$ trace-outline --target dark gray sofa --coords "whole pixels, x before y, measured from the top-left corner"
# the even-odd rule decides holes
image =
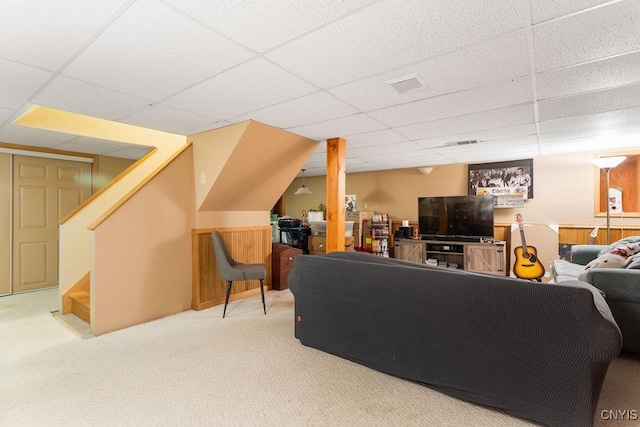
[[[632,268],[592,268],[587,271],[585,281],[603,292],[614,318],[622,333],[623,339],[623,350],[640,352],[640,269]],[[579,274],[584,271],[586,264],[616,246],[628,242],[640,242],[640,237],[635,236],[618,241],[609,246],[605,245],[572,245],[570,255],[570,260],[554,260],[552,264],[552,275],[556,283],[563,283],[567,281],[576,280]]]
[[[600,392],[610,361],[618,355],[622,341],[621,334],[601,294],[589,284],[576,281],[561,285],[545,284],[422,265],[360,253],[338,252],[320,256],[300,255],[289,277],[289,286],[295,298],[295,336],[304,344],[390,374],[420,382],[449,395],[500,409],[516,416],[553,426],[592,426]]]

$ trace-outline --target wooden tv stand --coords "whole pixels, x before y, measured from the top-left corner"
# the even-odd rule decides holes
[[[395,258],[407,261],[425,264],[430,264],[448,268],[456,268],[471,271],[503,276],[507,275],[506,260],[506,241],[494,241],[493,243],[477,242],[451,241],[429,240],[397,239],[394,244],[394,250]]]

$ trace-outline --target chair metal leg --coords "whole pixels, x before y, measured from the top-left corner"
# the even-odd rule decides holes
[[[260,287],[262,299],[264,313],[266,316],[266,309],[264,293],[264,280],[261,279],[260,282]]]
[[[225,304],[223,314],[223,318],[224,318],[226,314],[226,310],[228,303],[231,289],[232,283],[232,281],[228,281],[227,289],[226,293]]]

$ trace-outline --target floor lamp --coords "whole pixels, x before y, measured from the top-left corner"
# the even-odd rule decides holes
[[[606,177],[606,218],[607,240],[607,245],[611,244],[610,239],[610,202],[609,198],[610,180],[610,170],[616,167],[626,159],[626,156],[612,156],[610,157],[604,157],[593,159],[592,161],[596,166],[605,171]]]

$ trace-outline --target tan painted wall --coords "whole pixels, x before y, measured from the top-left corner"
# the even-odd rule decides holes
[[[0,295],[8,294],[11,288],[10,285],[10,262],[11,246],[10,235],[11,229],[10,225],[11,211],[11,187],[10,183],[11,175],[11,155],[0,153]]]
[[[20,125],[98,138],[139,145],[156,147],[156,151],[125,176],[94,199],[81,210],[60,226],[59,290],[61,297],[90,270],[91,264],[90,256],[93,252],[92,232],[87,228],[129,193],[141,182],[168,161],[173,155],[187,144],[186,137],[169,133],[63,111],[45,107],[35,106],[13,123]]]
[[[96,181],[96,187],[99,189],[107,184],[127,168],[133,164],[137,160],[105,156],[99,156],[98,161],[98,169],[95,177]]]
[[[573,153],[569,155],[543,156],[534,158],[534,199],[526,201],[523,209],[496,209],[495,219],[496,223],[513,224],[516,213],[521,213],[527,223],[551,223],[565,225],[606,226],[606,218],[594,216],[595,166],[590,162],[595,153]],[[467,193],[467,165],[444,165],[435,167],[430,175],[421,175],[415,168],[373,172],[346,174],[346,194],[357,194],[357,210],[374,210],[387,213],[395,220],[418,221],[417,198],[421,196],[461,195]],[[285,213],[293,217],[300,217],[301,209],[317,208],[318,204],[326,201],[326,177],[306,177],[306,185],[313,191],[313,195],[294,195],[295,190],[301,185],[302,179],[295,179],[285,193]],[[628,226],[640,226],[640,218],[611,218],[611,227]]]
[[[245,122],[189,136],[189,141],[193,144],[194,154],[194,180],[196,188],[196,228],[235,227],[269,225],[269,211],[279,198],[283,190],[295,176],[319,143],[289,132],[253,121]]]
[[[99,335],[190,309],[192,268],[191,259],[191,230],[193,226],[194,214],[193,150],[189,147],[177,158],[107,219],[96,228],[94,236],[94,246],[91,274],[92,334]]]

